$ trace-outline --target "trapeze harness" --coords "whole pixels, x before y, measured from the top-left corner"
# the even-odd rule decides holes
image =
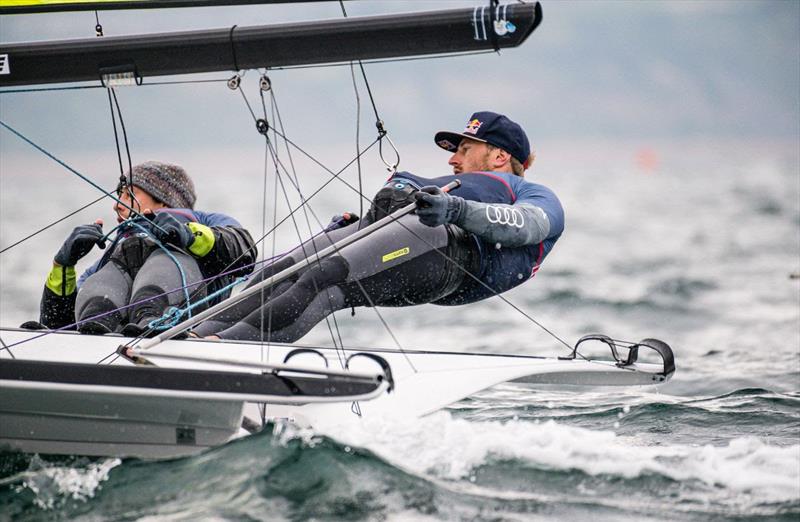
[[[254,295],[195,328],[195,333],[201,336],[215,334],[222,338],[284,342],[295,342],[332,311],[359,306],[405,306],[427,303],[443,305],[459,305],[481,300],[517,286],[533,276],[557,237],[548,242],[513,248],[499,248],[456,226],[427,227],[413,214],[405,216],[303,271],[294,277],[266,290],[262,296]],[[478,202],[513,204],[517,198],[506,178],[492,173],[471,173],[427,179],[405,172],[394,174],[375,197],[367,216],[360,222],[327,232],[300,246],[256,275],[249,285],[262,281],[363,227],[414,201],[414,193],[421,187],[430,185],[443,186],[458,178],[463,184],[452,194]]]

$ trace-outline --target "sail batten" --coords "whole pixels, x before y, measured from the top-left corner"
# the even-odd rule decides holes
[[[501,6],[495,9],[483,7],[262,26],[238,27],[197,31],[15,44],[0,44],[0,57],[5,56],[5,66],[0,73],[0,86],[10,86],[91,81],[99,81],[108,70],[117,73],[128,71],[140,78],[209,72],[319,64],[453,53],[508,48],[520,45],[540,23],[542,16],[539,3]]]

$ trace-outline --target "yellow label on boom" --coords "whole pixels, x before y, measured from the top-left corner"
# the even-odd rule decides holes
[[[403,248],[395,251],[382,256],[382,262],[387,262],[402,256],[409,254],[410,250],[408,246]]]

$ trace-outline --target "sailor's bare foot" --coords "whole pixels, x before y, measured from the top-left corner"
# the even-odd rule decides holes
[[[211,335],[204,337],[205,339],[214,340],[221,340],[221,338],[219,336],[215,335]]]

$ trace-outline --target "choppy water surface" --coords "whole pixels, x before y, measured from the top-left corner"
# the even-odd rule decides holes
[[[679,370],[671,382],[657,387],[582,390],[508,384],[495,387],[423,419],[399,424],[391,419],[367,419],[357,427],[303,431],[284,424],[194,457],[170,461],[52,459],[5,453],[0,456],[0,518],[18,520],[308,520],[703,520],[799,520],[800,510],[800,280],[790,278],[800,270],[800,175],[796,149],[770,154],[695,152],[646,172],[622,161],[592,168],[544,164],[537,179],[557,190],[567,208],[567,231],[537,278],[508,296],[568,342],[595,330],[631,340],[657,336],[672,344]],[[561,353],[556,342],[501,303],[492,300],[473,307],[450,309],[426,307],[386,311],[401,339],[411,347],[549,354]],[[376,318],[365,310],[352,319],[343,315],[339,322],[344,336],[356,345],[390,345]],[[20,297],[20,309],[36,310],[33,299]],[[324,342],[326,331],[314,331],[308,340]],[[27,291],[5,283],[6,289],[22,295]]]

